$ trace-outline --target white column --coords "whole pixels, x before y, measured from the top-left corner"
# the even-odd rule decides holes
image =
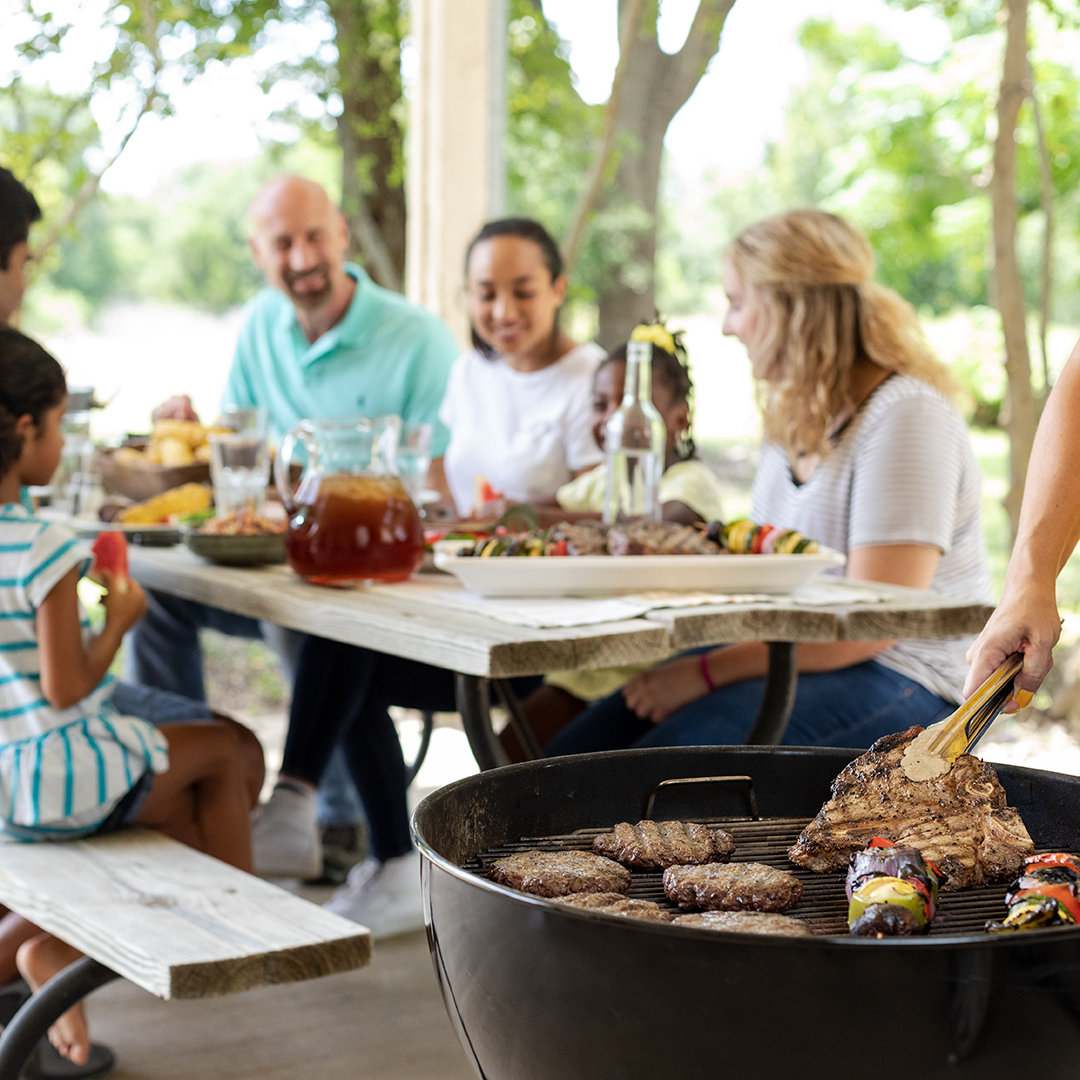
[[[411,32],[416,41],[418,63],[411,101],[407,172],[407,236],[406,283],[408,298],[429,308],[447,322],[464,347],[469,338],[462,285],[464,249],[484,221],[503,212],[504,189],[502,144],[505,128],[506,0],[411,0]]]

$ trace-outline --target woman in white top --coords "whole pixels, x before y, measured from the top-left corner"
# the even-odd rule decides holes
[[[433,463],[431,480],[448,498],[461,516],[468,516],[493,497],[511,502],[533,502],[551,497],[557,488],[596,465],[603,457],[592,436],[591,395],[593,374],[605,354],[597,344],[577,345],[559,325],[558,314],[568,287],[558,247],[543,226],[531,219],[511,218],[487,223],[470,244],[465,259],[466,283],[473,347],[458,358],[451,371],[440,415],[452,434],[445,456]]]
[[[914,310],[895,293],[872,282],[873,254],[864,236],[837,216],[800,209],[745,228],[727,249],[722,276],[730,304],[723,329],[746,345],[755,376],[765,383],[765,441],[752,495],[754,520],[796,530],[846,554],[848,577],[926,588],[980,602],[990,601],[991,589],[980,517],[980,479],[963,419],[950,400],[951,380],[925,341]],[[865,747],[882,735],[941,719],[962,700],[968,638],[928,642],[843,642],[799,645],[799,685],[784,743]],[[764,642],[746,642],[683,656],[634,678],[620,693],[596,703],[548,745],[548,753],[571,753],[633,745],[734,744],[745,740],[761,697],[768,656]]]

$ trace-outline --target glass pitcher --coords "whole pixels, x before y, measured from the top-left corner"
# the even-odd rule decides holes
[[[354,416],[304,420],[283,437],[275,463],[275,480],[289,518],[286,534],[286,552],[289,563],[300,576],[316,584],[334,584],[367,580],[396,581],[407,579],[423,560],[424,542],[420,519],[396,472],[396,450],[401,421],[395,415],[373,419]],[[295,489],[291,480],[292,457],[299,445],[303,447],[307,458]]]

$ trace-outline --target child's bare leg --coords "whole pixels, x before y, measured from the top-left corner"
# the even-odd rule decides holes
[[[246,787],[249,796],[250,808],[253,809],[258,804],[266,773],[263,747],[255,733],[232,717],[213,711],[214,720],[227,726],[236,735],[239,745]]]
[[[0,984],[9,982],[19,974],[16,961],[18,951],[24,942],[42,933],[41,929],[17,914],[6,910],[0,921]]]
[[[48,933],[41,933],[25,942],[18,950],[17,959],[18,969],[32,989],[36,990],[60,971],[82,957],[82,953]],[[49,1029],[49,1041],[64,1056],[76,1064],[86,1064],[90,1050],[90,1041],[83,1007],[80,1001],[64,1013]]]
[[[169,724],[161,729],[169,744],[170,767],[167,772],[155,777],[153,787],[139,818],[139,822],[244,870],[252,871],[249,796],[238,736],[228,726],[216,723]]]

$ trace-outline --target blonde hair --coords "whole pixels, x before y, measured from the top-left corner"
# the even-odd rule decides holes
[[[777,370],[780,377],[769,380],[764,408],[765,435],[795,454],[829,454],[829,437],[837,419],[852,407],[851,379],[857,360],[866,359],[889,370],[919,378],[949,396],[957,394],[957,384],[929,347],[914,308],[894,291],[872,281],[874,256],[865,235],[838,216],[815,209],[799,209],[768,218],[746,227],[730,244],[724,254],[743,286],[754,294],[761,307],[760,339],[755,345],[764,371]]]

